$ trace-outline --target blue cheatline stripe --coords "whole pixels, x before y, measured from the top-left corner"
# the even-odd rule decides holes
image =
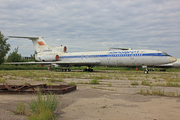
[[[160,53],[138,53],[140,54],[136,53],[138,54],[112,54],[98,55],[81,55],[67,56],[61,56],[58,58],[62,58],[60,59],[65,58],[96,58],[103,57],[101,58],[106,57],[129,57],[133,56],[137,57],[146,56],[170,56],[168,55],[163,55]]]

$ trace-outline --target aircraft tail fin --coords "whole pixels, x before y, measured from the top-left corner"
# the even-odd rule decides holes
[[[36,51],[37,53],[42,52],[48,51],[52,51],[52,47],[51,47],[41,38],[45,38],[43,37],[29,37],[15,36],[9,36],[9,38],[23,38],[32,40],[33,43]]]

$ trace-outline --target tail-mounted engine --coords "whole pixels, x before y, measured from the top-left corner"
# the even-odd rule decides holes
[[[59,60],[59,56],[57,55],[46,55],[41,57],[41,61],[47,61],[45,62],[50,61],[54,61]]]
[[[61,52],[65,53],[67,51],[67,47],[65,46],[59,46],[57,47],[53,47],[52,52],[57,53]]]

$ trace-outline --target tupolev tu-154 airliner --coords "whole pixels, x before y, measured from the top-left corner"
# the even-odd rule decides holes
[[[64,71],[70,71],[70,67],[73,66],[88,66],[86,70],[85,68],[84,71],[88,71],[92,72],[93,71],[92,67],[95,66],[142,66],[146,68],[145,72],[143,73],[148,73],[147,67],[150,66],[154,66],[162,64],[166,64],[171,63],[176,61],[176,58],[173,57],[162,51],[156,50],[139,50],[123,49],[112,51],[106,51],[86,52],[77,52],[67,53],[67,47],[65,46],[52,47],[50,46],[42,39],[44,37],[31,37],[13,36],[9,36],[9,38],[23,38],[32,40],[34,46],[37,53],[35,56],[36,61],[37,60],[41,62],[20,62],[6,63],[9,64],[49,64],[56,67],[64,67],[66,68],[61,70]]]

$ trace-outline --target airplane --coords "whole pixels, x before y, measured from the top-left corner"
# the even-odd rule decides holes
[[[113,50],[107,51],[86,52],[76,52],[68,53],[67,51],[67,47],[65,46],[52,47],[47,44],[43,39],[45,37],[31,37],[13,36],[9,36],[9,38],[22,38],[32,40],[34,46],[37,53],[35,56],[36,61],[37,60],[41,62],[19,62],[5,63],[8,64],[41,64],[46,65],[44,64],[49,64],[56,67],[64,67],[66,68],[61,70],[64,71],[71,71],[70,67],[73,66],[88,66],[87,69],[82,70],[92,72],[93,70],[92,68],[95,66],[117,66],[115,67],[122,66],[142,66],[146,68],[147,69],[143,72],[148,75],[148,66],[152,66],[171,63],[176,61],[176,58],[171,56],[166,53],[162,51],[156,50],[141,50],[123,49],[119,48],[119,50],[111,51]]]

